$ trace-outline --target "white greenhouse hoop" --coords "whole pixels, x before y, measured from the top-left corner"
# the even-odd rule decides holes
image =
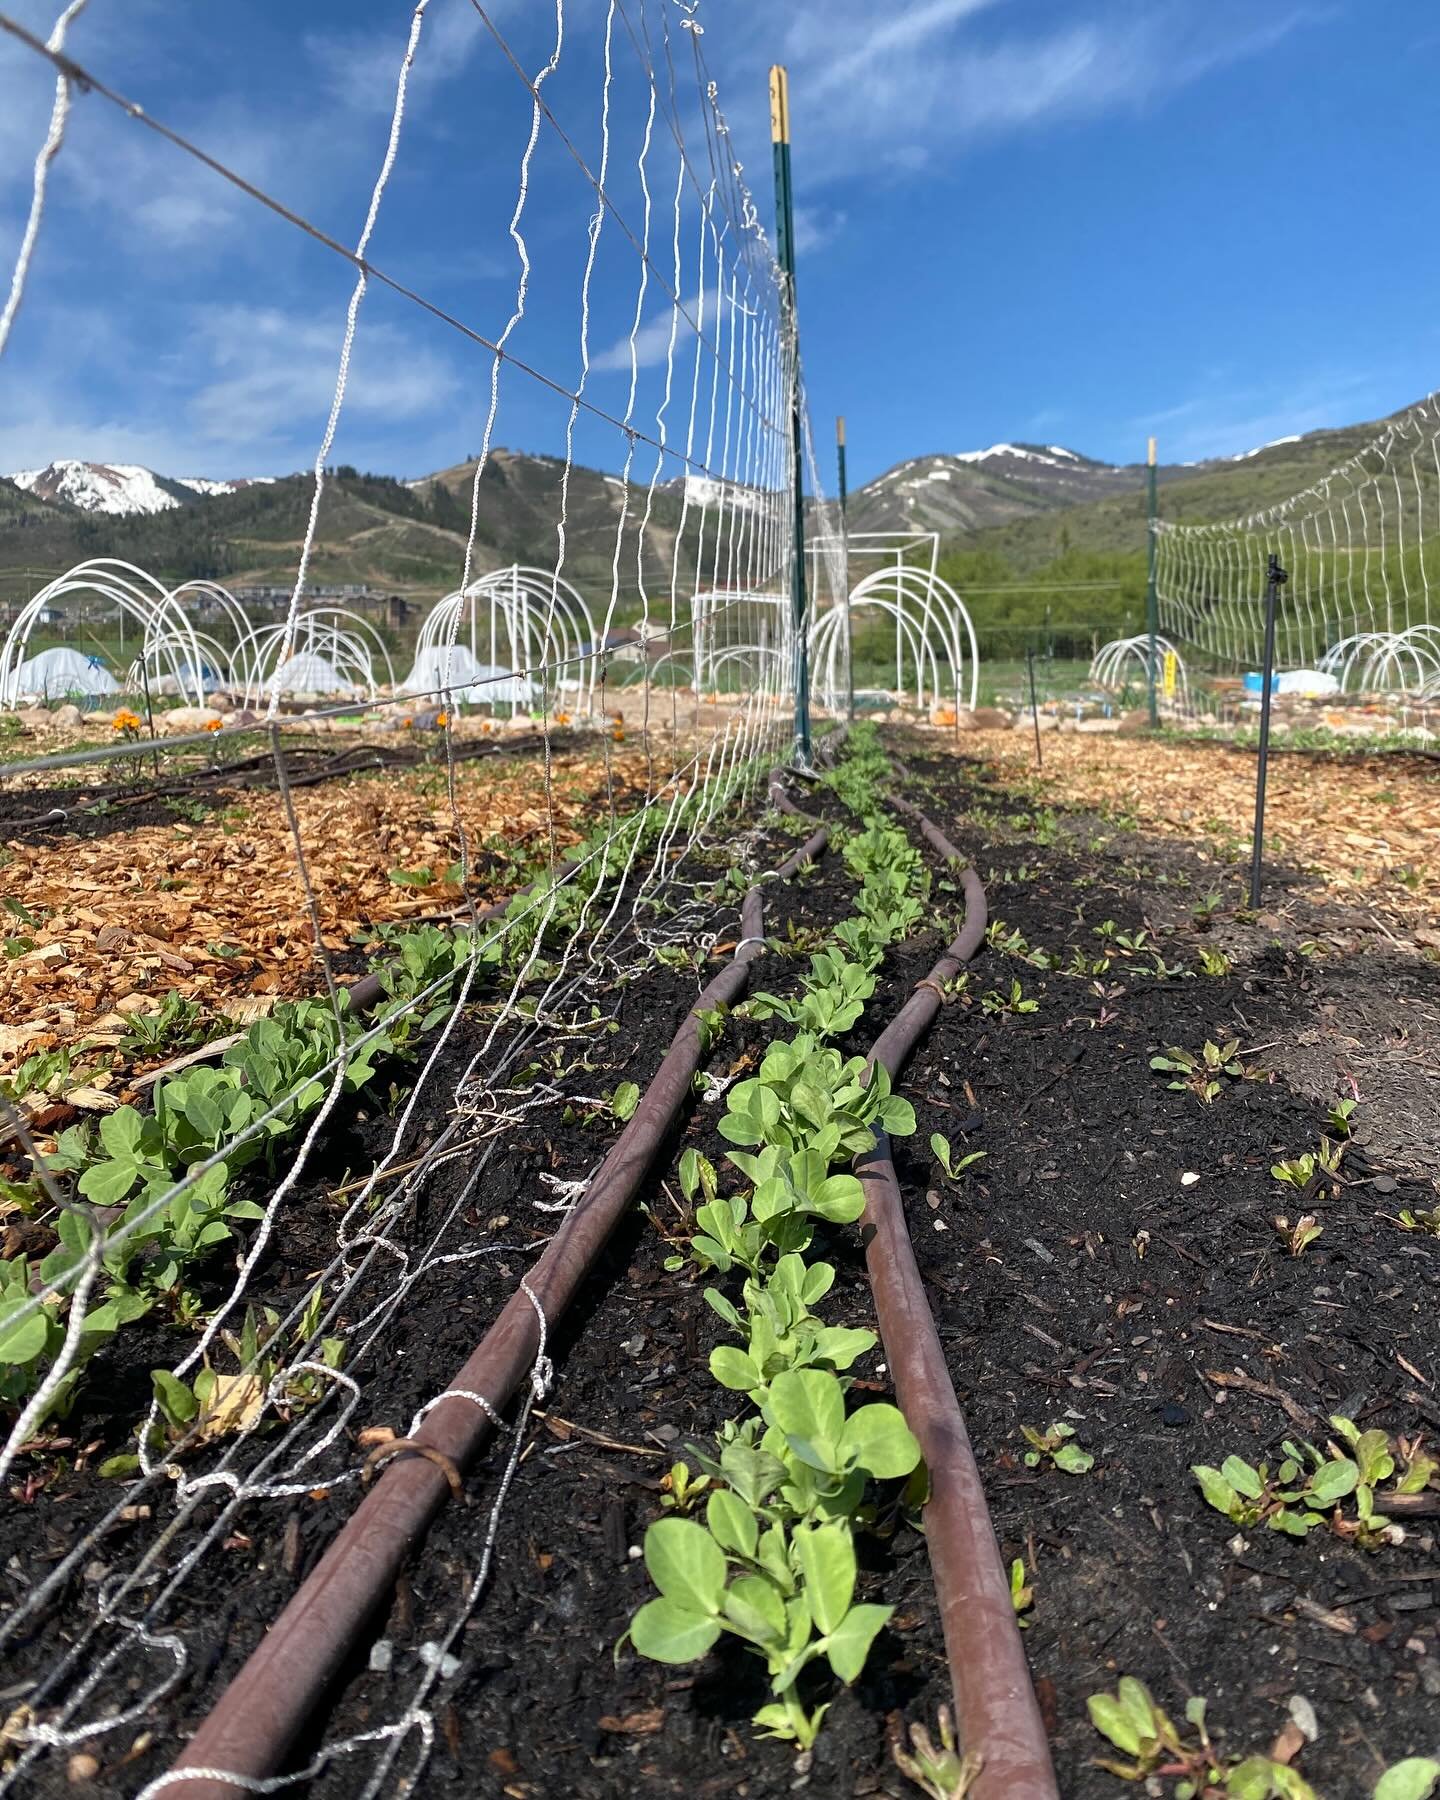
[[[1138,678],[1147,685],[1150,678],[1150,638],[1148,633],[1110,641],[1101,647],[1093,658],[1088,675],[1089,681],[1106,689],[1121,690],[1128,684],[1127,666],[1133,661],[1138,667]],[[1173,655],[1176,661],[1178,690],[1188,698],[1188,676],[1183,659],[1173,642],[1158,633],[1154,641],[1157,656],[1162,664],[1153,671],[1157,686],[1162,678],[1164,657]]]
[[[1337,677],[1342,692],[1348,690],[1353,677],[1356,688],[1362,691],[1400,691],[1430,697],[1440,679],[1440,625],[1421,624],[1400,632],[1367,632],[1354,634],[1333,645],[1318,662],[1318,668]]]
[[[393,688],[396,680],[387,647],[375,626],[353,610],[341,607],[319,607],[300,613],[292,635],[286,622],[248,629],[229,661],[228,685],[252,708],[273,693],[299,695],[330,693],[375,699],[381,686]]]
[[[845,601],[821,614],[812,626],[810,638],[813,678],[819,703],[834,711],[844,706],[847,697],[849,640],[846,617],[874,609],[892,620],[894,631],[896,699],[923,709],[949,697],[960,707],[968,653],[970,710],[978,702],[979,652],[973,622],[957,591],[931,569],[898,562],[875,571],[856,586]]]
[[[554,572],[517,564],[489,574],[438,601],[425,618],[417,641],[415,662],[404,686],[408,691],[418,674],[428,690],[432,670],[439,672],[438,690],[449,691],[450,647],[468,643],[471,670],[478,664],[490,671],[480,682],[465,683],[465,665],[458,666],[456,687],[466,686],[465,698],[488,704],[510,703],[519,683],[576,690],[576,711],[592,711],[598,649],[593,614],[577,589]],[[494,696],[485,696],[482,689],[493,683]]]
[[[144,571],[118,559],[101,559],[86,561],[45,585],[19,610],[0,647],[0,705],[13,706],[19,698],[18,673],[27,660],[30,637],[44,614],[62,600],[87,595],[97,597],[138,625],[143,656],[153,640],[157,645],[156,668],[167,666],[176,693],[198,705],[204,698],[198,673],[203,665],[199,639],[176,594]]]

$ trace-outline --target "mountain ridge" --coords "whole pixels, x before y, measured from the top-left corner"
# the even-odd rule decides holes
[[[310,472],[227,481],[169,477],[131,465],[65,461],[48,469],[89,472],[78,501],[30,470],[0,481],[0,595],[12,600],[34,590],[36,572],[59,573],[90,556],[119,556],[171,581],[205,577],[236,585],[289,584],[305,529],[312,489]],[[850,532],[938,533],[944,551],[991,551],[1023,575],[1072,549],[1141,555],[1145,541],[1145,465],[1106,463],[1065,446],[1006,441],[978,449],[910,457],[853,491],[847,499]],[[429,598],[453,588],[464,565],[475,465],[472,459],[409,481],[338,466],[327,481],[311,573],[318,585],[371,587]],[[683,476],[649,493],[612,473],[576,465],[569,481],[565,542],[566,576],[607,593],[618,565],[627,593],[638,569],[651,593],[668,588],[684,519],[678,561],[682,582],[693,578],[695,503],[719,497],[713,479]],[[1229,517],[1271,504],[1307,486],[1368,443],[1384,420],[1287,436],[1232,455],[1158,469],[1163,516],[1195,520]],[[474,570],[478,573],[516,561],[552,567],[558,552],[562,458],[497,448],[481,478]],[[116,476],[127,504],[140,495],[152,504],[110,508],[106,471]],[[140,475],[164,498],[157,504]],[[624,539],[617,565],[616,530]]]

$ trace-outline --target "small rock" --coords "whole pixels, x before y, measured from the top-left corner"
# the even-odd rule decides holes
[[[223,724],[221,713],[211,706],[182,706],[160,715],[156,722],[160,733],[164,735],[179,735]]]
[[[1166,1401],[1160,1408],[1160,1421],[1163,1426],[1170,1428],[1180,1428],[1188,1425],[1191,1421],[1190,1415],[1185,1407],[1174,1401]]]
[[[369,1651],[368,1666],[372,1672],[382,1673],[388,1672],[393,1665],[394,1646],[392,1641],[382,1638],[373,1643]]]
[[[638,1545],[630,1545],[627,1550],[627,1559],[633,1562],[639,1561],[643,1555],[642,1548]]]
[[[98,1775],[101,1766],[98,1758],[91,1753],[82,1752],[71,1756],[67,1764],[67,1778],[73,1784],[90,1781]]]
[[[1180,1177],[1181,1186],[1188,1187],[1192,1186],[1200,1180],[1200,1175],[1196,1172],[1186,1171]]]
[[[1388,1194],[1396,1191],[1398,1184],[1393,1176],[1382,1174],[1374,1177],[1371,1184],[1376,1191],[1383,1194]]]
[[[437,1669],[441,1679],[451,1679],[460,1669],[461,1663],[459,1658],[442,1650],[439,1644],[432,1642],[425,1642],[418,1647],[417,1656],[428,1668]]]

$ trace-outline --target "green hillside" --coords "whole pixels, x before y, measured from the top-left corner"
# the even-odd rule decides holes
[[[0,481],[0,601],[27,598],[41,582],[89,558],[110,557],[129,562],[170,582],[209,577],[231,586],[287,586],[292,582],[310,509],[313,483],[305,473],[150,515],[116,516],[45,502]],[[333,471],[323,496],[311,572],[313,586],[367,586],[425,600],[455,588],[464,565],[474,464],[469,462],[412,484],[342,466]],[[482,477],[473,570],[478,574],[518,561],[551,568],[557,557],[562,461],[496,450]],[[646,503],[645,490],[595,470],[575,467],[569,481],[565,571],[590,595],[608,594],[623,504],[625,520],[620,549],[621,592],[627,597],[637,585],[637,544]],[[653,498],[644,540],[643,574],[648,587],[668,590],[681,506],[679,495],[662,488]],[[691,579],[695,534],[688,532],[680,560],[682,582]]]

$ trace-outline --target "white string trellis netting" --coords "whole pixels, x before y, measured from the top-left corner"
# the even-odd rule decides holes
[[[94,1458],[73,1435],[118,1349],[164,1318],[163,1361],[143,1364],[123,1452],[134,1464],[80,1485],[63,1541],[10,1562],[0,1641],[20,1672],[0,1763],[0,1794],[21,1792],[76,1753],[153,1773],[179,1746],[166,1698],[184,1688],[188,1715],[212,1693],[226,1637],[196,1623],[197,1594],[305,1497],[356,1492],[361,1468],[353,1443],[408,1307],[485,1263],[527,1258],[549,1229],[543,1217],[488,1226],[487,1171],[538,1106],[586,1102],[583,1051],[608,1030],[623,982],[695,933],[700,860],[790,737],[794,641],[788,605],[794,539],[789,400],[800,377],[776,268],[703,59],[700,0],[610,0],[603,10],[533,9],[516,50],[477,5],[486,52],[515,92],[519,130],[507,140],[486,117],[467,150],[478,200],[506,190],[495,243],[506,277],[477,290],[463,316],[385,269],[382,245],[410,134],[424,122],[434,22],[473,0],[420,0],[396,34],[383,97],[389,124],[354,248],[339,243],[87,64],[72,4],[46,40],[0,20],[57,86],[4,329],[56,298],[33,257],[79,109],[105,109],[318,249],[351,265],[354,286],[330,317],[336,360],[285,617],[270,626],[225,616],[238,639],[230,673],[268,716],[266,737],[310,959],[309,998],[251,1028],[238,1058],[160,1077],[151,1101],[127,1102],[59,1147],[13,1088],[2,1121],[34,1184],[50,1250],[6,1272],[0,1338],[15,1367],[0,1465],[0,1502],[24,1540],[28,1505],[56,1476],[57,1446]],[[470,376],[454,421],[477,443],[448,591],[463,597],[510,566],[487,525],[503,432],[555,442],[547,562],[525,568],[525,624],[505,615],[511,701],[536,710],[535,798],[542,867],[502,914],[481,919],[473,877],[481,819],[462,775],[477,652],[466,604],[443,607],[403,690],[363,632],[310,604],[335,456],[344,448],[352,363],[378,299],[460,344]],[[339,901],[319,872],[328,847],[302,803],[277,668],[342,649],[376,722],[429,698],[439,707],[441,787],[433,825],[462,897],[448,959],[426,961],[373,1020],[346,1003]],[[402,1714],[321,1751],[365,1767],[353,1791],[380,1792],[399,1754],[423,1759],[434,1733],[428,1696],[482,1588],[496,1535],[493,1516],[480,1560]],[[124,579],[147,597],[142,654],[192,698],[216,652],[185,613],[185,588],[131,569]],[[562,805],[559,739],[567,692],[605,725],[591,739],[587,830]],[[429,1030],[384,1120],[359,1090],[399,1036]],[[709,696],[674,675],[738,646]],[[139,759],[144,742],[75,752],[78,771]],[[843,590],[843,571],[825,558],[812,602],[824,611]],[[353,1166],[338,1186],[324,1145],[343,1122]],[[627,321],[617,345],[596,348],[600,301]],[[277,1289],[274,1268],[288,1257],[305,1279]],[[590,500],[592,470],[606,470],[602,511]],[[11,767],[45,776],[64,756]]]
[[[1244,517],[1212,524],[1182,524],[1162,519],[1157,526],[1157,583],[1162,627],[1169,635],[1230,667],[1256,668],[1263,654],[1265,585],[1268,558],[1276,555],[1289,576],[1278,601],[1276,655],[1280,667],[1316,669],[1342,645],[1387,645],[1411,631],[1426,637],[1432,624],[1432,590],[1440,596],[1440,399],[1433,395],[1385,424],[1369,445],[1302,492]],[[1403,655],[1380,660],[1377,685],[1403,686],[1415,663]]]

